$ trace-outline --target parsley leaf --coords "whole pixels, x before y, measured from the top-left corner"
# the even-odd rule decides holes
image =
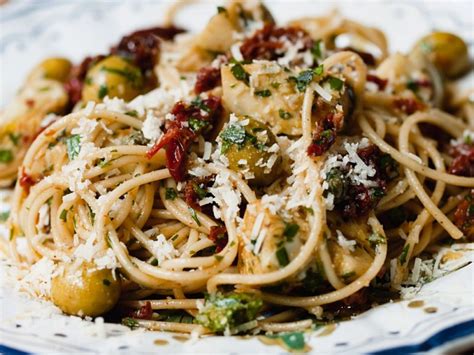
[[[201,226],[201,223],[197,215],[196,211],[192,208],[188,208],[188,209],[191,214],[191,216],[198,226]]]
[[[279,114],[280,118],[285,119],[283,120],[287,120],[291,118],[292,118],[292,117],[291,113],[288,112],[282,109],[279,109]]]
[[[407,258],[409,250],[409,245],[406,245],[403,249],[399,257],[400,262],[403,266],[407,260]]]
[[[208,126],[208,122],[194,117],[192,117],[188,119],[188,121],[189,127],[195,132],[199,131],[207,126]]]
[[[10,212],[11,211],[5,211],[0,213],[0,222],[5,222],[9,218]]]
[[[5,149],[0,149],[0,163],[8,163],[12,161],[13,159],[13,154],[11,150]]]
[[[60,216],[59,216],[61,220],[66,221],[67,219],[67,215],[68,211],[65,209],[63,209],[60,214]]]
[[[166,188],[165,197],[166,200],[173,200],[177,197],[177,193],[175,189],[173,188]]]
[[[289,261],[289,259],[286,248],[282,246],[276,252],[276,256],[280,266],[284,267],[284,266],[288,265]]]
[[[298,232],[300,227],[297,224],[293,223],[287,223],[283,232],[283,235],[290,241],[295,237]]]
[[[265,89],[263,90],[256,90],[254,93],[255,96],[266,97],[268,97],[272,95],[271,91],[269,89]]]
[[[98,93],[98,97],[99,99],[103,99],[108,93],[108,87],[105,85],[101,85],[99,88]]]
[[[20,137],[21,139],[21,134],[17,133],[19,134],[14,134],[13,132],[9,132],[8,135],[12,143],[16,146],[18,145],[19,141]]]
[[[314,59],[320,59],[322,58],[321,45],[322,41],[320,40],[319,40],[314,43],[312,48],[311,49],[311,53]]]
[[[323,74],[324,70],[324,65],[322,64],[320,65],[314,69],[314,71],[315,75],[320,76]]]
[[[75,134],[67,138],[66,139],[66,144],[68,156],[70,160],[74,160],[79,154],[81,148],[80,141],[80,135]]]
[[[192,102],[191,100],[191,105],[192,105],[200,109],[201,109],[206,112],[211,112],[211,110],[204,102],[201,97],[197,96]]]
[[[249,81],[250,77],[249,73],[247,73],[242,65],[243,64],[241,64],[237,62],[231,68],[231,72],[237,80],[242,81],[248,86],[249,86]]]
[[[344,83],[341,79],[334,77],[329,77],[328,80],[330,86],[332,90],[340,91],[342,88]]]
[[[298,91],[302,92],[305,91],[306,87],[310,84],[313,79],[314,74],[313,70],[307,70],[303,71],[296,77],[293,76],[288,78],[288,80],[293,81],[297,87]]]
[[[245,128],[237,124],[231,124],[219,135],[226,144],[224,145],[223,146],[223,151],[225,146],[227,146],[227,147],[232,144],[236,144],[240,145],[244,144],[246,137],[246,133]]]

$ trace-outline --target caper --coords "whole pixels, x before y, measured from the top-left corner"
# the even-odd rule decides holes
[[[245,117],[236,122],[229,123],[220,134],[222,141],[222,152],[228,160],[230,169],[235,171],[242,172],[250,184],[257,186],[267,186],[276,180],[280,171],[281,156],[278,151],[274,151],[270,149],[276,142],[276,138],[267,125],[252,118]]]
[[[139,68],[118,56],[109,56],[96,64],[89,70],[86,76],[82,93],[82,100],[89,101],[101,102],[105,96],[111,97],[117,97],[129,101],[139,95],[143,89],[143,77]]]
[[[469,66],[469,59],[467,45],[461,38],[451,33],[443,32],[434,32],[419,40],[416,44],[414,48],[415,53],[421,53],[427,57],[437,68],[442,74],[448,78],[454,78],[464,73]]]
[[[68,59],[59,57],[52,57],[44,60],[35,67],[31,72],[29,76],[29,80],[43,78],[64,82],[68,78],[72,65]]]
[[[51,294],[53,302],[57,306],[65,313],[70,315],[87,316],[95,317],[105,313],[113,308],[119,299],[120,293],[120,280],[112,274],[111,269],[103,269],[97,270],[94,264],[84,262],[81,266],[74,268],[73,264],[68,264],[64,266],[63,272],[52,279],[51,288]]]

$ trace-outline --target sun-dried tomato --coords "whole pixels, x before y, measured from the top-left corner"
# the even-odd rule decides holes
[[[30,175],[26,173],[24,168],[22,168],[21,175],[19,181],[20,186],[24,189],[26,193],[29,193],[31,187],[37,183],[36,179],[35,179]]]
[[[334,143],[336,139],[337,134],[335,128],[329,128],[327,129],[323,129],[313,134],[313,139],[307,150],[308,155],[313,156],[320,156],[324,154]]]
[[[388,80],[384,79],[372,74],[367,74],[367,80],[368,82],[372,82],[376,84],[379,90],[379,91],[383,91],[386,87],[388,83]]]
[[[133,318],[140,319],[148,320],[152,319],[153,311],[150,301],[146,301],[144,305],[140,307],[140,309],[131,312],[129,316]]]
[[[215,243],[216,245],[216,254],[224,249],[228,242],[228,237],[227,233],[226,228],[225,226],[212,226],[210,230],[209,239]]]
[[[451,147],[449,153],[454,158],[450,165],[448,169],[449,173],[461,176],[474,177],[474,145],[464,144],[457,144]]]
[[[461,229],[468,239],[474,240],[474,189],[460,202],[455,211],[453,220],[456,226]]]
[[[197,74],[196,84],[194,89],[197,94],[213,89],[221,84],[221,73],[220,69],[212,66],[208,66],[200,69]]]
[[[302,42],[302,46],[298,50],[298,52],[303,52],[313,47],[314,43],[310,36],[302,29],[295,27],[277,27],[272,24],[267,24],[261,29],[255,32],[253,36],[244,41],[240,48],[240,52],[245,60],[252,60],[256,59],[263,60],[275,60],[285,55],[285,54],[282,50],[284,48],[285,42],[289,42],[294,45],[298,42]]]
[[[141,69],[144,74],[147,70],[152,70],[157,62],[160,46],[160,39],[171,40],[178,34],[184,32],[184,30],[173,26],[169,27],[155,27],[137,31],[123,37],[116,46],[112,47],[110,53],[119,55],[128,59]]]
[[[186,166],[188,150],[191,144],[198,135],[202,134],[211,129],[214,123],[220,115],[222,110],[220,98],[214,96],[210,96],[206,99],[198,99],[194,101],[189,105],[183,102],[176,103],[170,113],[174,115],[175,119],[166,123],[165,133],[162,137],[147,153],[147,158],[152,158],[163,146],[166,150],[167,166],[173,178],[177,181],[184,181],[186,174]]]
[[[394,107],[407,114],[410,115],[425,108],[425,105],[419,101],[413,98],[396,98],[393,102]]]

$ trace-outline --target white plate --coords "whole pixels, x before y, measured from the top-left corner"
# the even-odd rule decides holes
[[[0,8],[0,108],[11,99],[29,69],[43,57],[62,54],[78,62],[85,56],[104,52],[123,35],[132,30],[161,23],[164,9],[170,2],[144,1],[107,2],[42,0],[44,1],[14,1]],[[340,323],[334,328],[328,327],[303,335],[314,352],[341,352],[350,353],[371,352],[396,353],[429,350],[440,352],[453,349],[451,344],[472,345],[474,341],[474,300],[473,279],[473,264],[424,286],[415,299],[424,301],[424,307],[410,308],[407,301],[387,304],[367,312],[352,320]],[[0,353],[43,352],[62,352],[119,353],[142,352],[177,353],[182,352],[225,353],[239,354],[248,353],[282,352],[281,347],[265,345],[257,338],[248,339],[221,337],[210,337],[196,341],[181,342],[169,334],[154,332],[130,331],[123,326],[94,323],[60,315],[50,304],[30,299],[17,293],[3,276],[0,291]],[[472,50],[473,15],[471,2],[374,2],[353,1],[339,3],[339,8],[345,16],[380,28],[387,34],[391,50],[407,51],[417,38],[435,28],[456,32],[469,41]],[[322,15],[335,6],[337,2],[266,1],[279,23],[300,16]],[[190,6],[179,14],[177,24],[192,30],[198,30],[215,11],[215,3],[208,2]],[[435,307],[437,313],[425,313],[426,307]],[[158,339],[167,341],[167,345],[156,345]],[[0,275],[5,275],[4,265]]]

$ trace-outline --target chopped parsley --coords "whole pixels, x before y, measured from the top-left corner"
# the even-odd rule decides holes
[[[237,80],[242,81],[248,86],[249,86],[249,81],[250,77],[249,73],[245,71],[244,67],[240,63],[236,62],[231,68],[231,72]]]
[[[159,263],[157,259],[155,258],[153,258],[150,263],[152,266],[158,266]]]
[[[217,11],[219,14],[223,13],[227,13],[227,9],[225,7],[221,6],[217,6]]]
[[[272,88],[278,89],[279,88],[281,84],[278,82],[273,82],[270,84]]]
[[[0,149],[0,163],[8,163],[12,161],[13,159],[13,154],[11,150],[7,149]]]
[[[60,214],[60,216],[59,216],[61,220],[66,221],[67,219],[67,215],[68,211],[65,209],[63,209]]]
[[[138,328],[139,324],[137,320],[133,319],[134,318],[127,317],[122,319],[122,325],[126,326],[133,330],[134,329]]]
[[[207,125],[208,127],[208,122],[194,117],[190,117],[188,120],[189,127],[195,132],[197,132],[206,127]]]
[[[293,76],[289,77],[288,80],[295,83],[297,89],[301,92],[305,91],[306,87],[310,84],[313,79],[314,74],[313,70],[307,70],[300,72],[297,77]]]
[[[102,84],[103,85],[100,85],[98,92],[98,97],[99,99],[103,99],[106,95],[107,97],[108,91],[108,87],[106,85]]]
[[[211,110],[204,102],[201,97],[197,96],[190,104],[208,113],[212,111]]]
[[[177,197],[177,193],[175,189],[173,188],[166,188],[165,195],[165,199],[168,200],[173,200]]]
[[[103,279],[103,284],[106,286],[110,286],[111,285],[111,281],[107,279]]]
[[[335,77],[329,77],[328,80],[330,86],[332,90],[340,91],[343,87],[344,82],[340,79]]]
[[[280,266],[284,267],[284,266],[288,265],[289,261],[289,259],[287,251],[285,247],[281,246],[276,252],[276,256]]]
[[[203,188],[198,185],[200,184],[193,184],[193,190],[197,195],[199,199],[203,199],[207,195],[207,191]]]
[[[188,208],[189,211],[193,220],[195,221],[198,226],[201,226],[201,223],[197,215],[196,211],[192,208]]]
[[[409,79],[406,84],[407,88],[408,89],[415,93],[418,91],[419,87],[418,83],[415,80]]]
[[[0,213],[0,222],[5,222],[9,218],[10,212],[11,211],[4,211]]]
[[[409,250],[409,245],[405,245],[405,246],[402,251],[399,257],[400,263],[402,265],[406,263]]]
[[[245,142],[247,135],[245,129],[241,126],[237,124],[231,124],[223,130],[220,136],[223,141],[221,152],[224,154],[229,148],[232,144],[243,145]]]
[[[321,40],[317,40],[313,45],[313,46],[311,49],[311,53],[314,59],[317,61],[317,60],[322,58],[321,44],[322,42]]]
[[[264,89],[262,90],[256,90],[254,93],[255,96],[264,97],[268,97],[272,95],[271,91],[268,89]]]
[[[255,294],[241,293],[233,293],[225,295],[219,293],[206,296],[204,305],[199,311],[195,318],[196,322],[204,326],[214,332],[222,332],[228,329],[232,329],[241,324],[246,323],[255,319],[263,304],[262,300]]]
[[[20,137],[21,139],[21,134],[17,133],[19,134],[14,134],[13,132],[9,132],[8,135],[12,143],[16,146],[18,145],[19,141]]]
[[[70,160],[74,160],[79,154],[81,148],[80,141],[80,135],[75,134],[77,135],[71,135],[70,137],[66,138],[66,141],[67,153]]]
[[[287,120],[292,118],[292,117],[291,113],[288,112],[282,109],[279,109],[279,115],[281,119]]]
[[[384,236],[378,233],[374,232],[373,233],[369,235],[368,240],[372,248],[373,249],[374,249],[380,244],[385,244],[386,242],[386,240]]]
[[[324,70],[324,65],[322,64],[320,65],[314,69],[314,71],[315,75],[320,76],[323,74]]]
[[[298,232],[300,227],[297,224],[293,223],[287,223],[285,226],[283,233],[283,235],[288,239],[286,240],[290,241],[295,237]]]
[[[125,112],[125,114],[130,116],[137,117],[138,117],[138,112],[136,110],[133,110]]]

